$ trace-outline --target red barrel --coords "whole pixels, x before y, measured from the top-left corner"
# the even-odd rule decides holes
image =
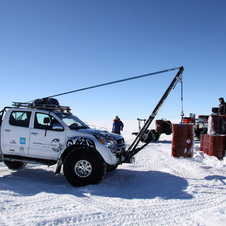
[[[204,147],[203,150],[204,148],[204,153],[208,154],[209,150],[209,136],[211,135],[205,134],[204,137],[204,145],[203,143]]]
[[[194,138],[194,125],[192,124],[173,124],[173,129],[172,148],[172,156],[175,157],[191,157],[193,156]]]
[[[207,153],[211,156],[215,156],[219,159],[222,159],[224,157],[225,153],[225,142],[226,138],[225,138],[226,136],[224,135],[215,135],[213,136],[209,136],[209,153]]]
[[[200,151],[204,151],[204,135],[201,135],[200,147]]]
[[[170,121],[162,120],[156,120],[155,123],[156,128],[156,132],[160,133],[164,133],[168,135],[170,135],[172,132],[172,125]]]
[[[156,128],[156,132],[161,133],[163,132],[163,121],[161,120],[156,120],[155,123]]]
[[[193,123],[195,121],[191,118],[187,118],[189,117],[185,118],[184,119],[184,123],[187,123],[185,124],[189,123]]]

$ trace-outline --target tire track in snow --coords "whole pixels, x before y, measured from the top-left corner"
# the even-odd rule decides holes
[[[170,155],[171,150],[169,142],[156,144],[151,144],[138,154],[136,163],[133,165],[120,165],[116,171],[108,173],[105,178],[100,184],[87,186],[83,188],[74,188],[69,185],[62,174],[53,178],[54,167],[49,168],[42,166],[27,166],[26,170],[14,172],[0,166],[1,181],[0,185],[1,213],[0,224],[13,225],[201,225],[199,218],[197,218],[197,214],[211,212],[212,208],[222,208],[226,206],[225,190],[226,188],[224,176],[225,170],[207,161],[198,161],[195,159],[182,159],[172,158]]]

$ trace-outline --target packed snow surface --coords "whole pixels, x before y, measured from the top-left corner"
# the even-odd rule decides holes
[[[172,144],[172,135],[162,134],[159,141],[151,143],[136,155],[136,162],[132,164],[122,164],[115,171],[107,173],[105,177],[99,184],[82,187],[72,187],[66,180],[62,172],[54,177],[55,166],[27,165],[24,169],[16,171],[9,170],[4,164],[0,163],[0,226],[31,225],[151,225],[226,225],[226,160],[219,160],[215,157],[208,156],[199,151],[200,143],[196,140],[194,158],[175,158],[171,156]],[[124,121],[125,127],[122,133],[129,147],[135,137],[132,132],[138,131],[138,121]],[[90,125],[111,131],[112,121],[88,122]]]

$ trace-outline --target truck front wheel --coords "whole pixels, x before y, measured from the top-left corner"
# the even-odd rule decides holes
[[[70,152],[65,159],[64,164],[63,170],[65,177],[70,184],[77,187],[78,186],[83,186],[91,184],[95,184],[99,183],[106,173],[106,164],[103,159],[101,155],[94,149],[87,146],[79,146],[81,147],[77,147]]]

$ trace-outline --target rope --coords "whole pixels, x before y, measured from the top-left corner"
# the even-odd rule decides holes
[[[182,77],[180,81],[181,83],[181,122],[182,124],[184,120],[184,116],[183,105],[183,84]]]
[[[75,90],[67,92],[61,93],[54,95],[46,97],[47,98],[55,97],[64,95],[77,92],[86,90],[96,88],[103,86],[109,85],[113,84],[127,81],[136,79],[145,77],[153,75],[167,72],[179,69],[180,68],[173,68],[165,70],[152,73],[142,75],[128,78],[114,81],[101,84],[88,87]]]

